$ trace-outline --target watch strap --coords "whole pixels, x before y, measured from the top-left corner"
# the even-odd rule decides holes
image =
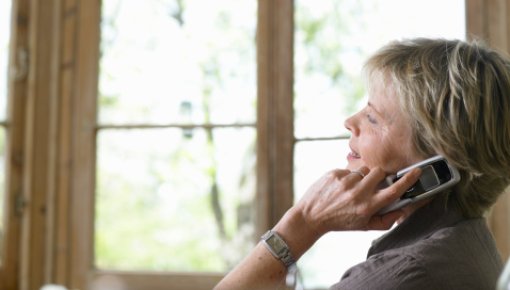
[[[282,262],[287,269],[296,262],[291,253],[288,245],[278,233],[269,229],[261,238],[265,246],[274,257]]]

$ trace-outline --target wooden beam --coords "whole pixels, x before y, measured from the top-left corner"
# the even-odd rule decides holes
[[[76,41],[77,27],[77,0],[61,0],[60,4],[61,8],[62,22],[60,30],[61,36],[59,65],[60,63],[59,88],[60,102],[58,116],[59,120],[58,125],[58,151],[55,157],[57,166],[56,170],[55,217],[54,221],[56,230],[54,240],[54,246],[52,250],[54,265],[54,270],[51,282],[60,285],[68,285],[71,265],[70,248],[71,250],[70,239],[71,224],[70,220],[71,212],[70,208],[71,204],[71,183],[72,161],[71,157],[72,115],[72,101],[74,90],[75,61],[77,45]]]
[[[93,268],[93,260],[94,256],[93,243],[95,178],[95,142],[96,108],[99,66],[100,14],[100,1],[78,0],[76,9],[77,17],[75,71],[73,84],[72,107],[71,134],[71,148],[70,205],[71,209],[70,216],[70,254],[72,258],[69,276],[69,289],[89,289],[90,274]]]
[[[258,119],[257,139],[257,210],[258,216],[257,235],[261,235],[264,231],[273,226],[293,203],[293,154],[294,138],[293,133],[293,73],[293,0],[261,0],[259,3],[257,39],[258,89]]]
[[[39,1],[33,0],[30,3],[29,28],[29,63],[28,86],[25,117],[25,137],[23,165],[23,195],[28,203],[23,218],[21,244],[21,255],[20,286],[21,290],[39,289],[49,278],[52,263],[49,259],[48,250],[54,228],[49,214],[52,210],[51,199],[53,186],[54,168],[50,156],[55,144],[54,131],[55,121],[50,118],[55,114],[58,95],[55,89],[58,72],[58,65],[55,52],[58,46],[59,37],[55,30],[59,16],[56,8],[58,0],[48,0],[44,4]]]
[[[20,264],[21,213],[24,209],[22,188],[24,167],[24,137],[26,100],[28,79],[24,68],[24,54],[28,53],[29,9],[29,0],[24,0],[13,1],[11,27],[9,82],[8,103],[7,115],[8,125],[6,138],[7,142],[6,156],[5,199],[5,230],[2,264],[0,268],[0,289],[19,289],[21,279],[19,274]]]
[[[482,39],[488,35],[487,12],[487,5],[486,0],[465,0],[466,10],[466,27],[467,39]]]

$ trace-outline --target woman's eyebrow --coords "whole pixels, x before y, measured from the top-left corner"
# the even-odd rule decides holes
[[[367,106],[369,107],[379,115],[382,116],[386,116],[380,112],[371,102],[368,102]]]
[[[377,115],[379,115],[382,120],[388,124],[390,124],[394,122],[396,116],[393,111],[387,112],[389,111],[381,110],[377,109],[371,102],[368,102],[367,105],[370,109],[374,111]]]

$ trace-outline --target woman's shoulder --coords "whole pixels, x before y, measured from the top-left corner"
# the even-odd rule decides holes
[[[453,225],[440,228],[419,240],[409,244],[406,248],[405,252],[420,260],[431,261],[448,259],[450,261],[458,261],[467,260],[472,262],[477,260],[477,264],[484,263],[489,263],[501,269],[502,265],[502,261],[496,246],[495,242],[484,218],[476,218],[474,219],[464,219]]]
[[[364,262],[353,267],[346,272],[339,283],[331,289],[494,289],[497,278],[502,268],[502,262],[491,236],[483,220],[472,219],[462,221],[449,227],[441,228],[429,235],[421,238],[402,246],[387,249],[373,254]]]
[[[495,289],[496,282],[500,272],[499,267],[484,267],[485,263],[478,264],[479,260],[461,259],[449,259],[448,255],[443,255],[431,252],[418,254],[414,251],[406,251],[406,249],[402,249],[373,255],[364,262],[353,267],[346,272],[339,283],[335,284],[331,289],[376,289],[380,290],[391,289],[433,289],[437,290],[444,289]]]
[[[387,253],[380,253],[369,257],[366,261],[355,266],[348,270],[337,284],[333,285],[331,289],[376,289],[380,290],[389,289],[438,289],[433,282],[428,276],[426,269],[421,264],[414,256],[403,252],[389,252]],[[423,287],[430,284],[430,288]]]

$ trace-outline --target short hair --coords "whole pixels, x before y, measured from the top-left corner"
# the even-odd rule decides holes
[[[393,89],[401,109],[406,116],[412,128],[413,143],[417,152],[425,157],[440,154],[460,170],[461,180],[449,193],[448,202],[456,204],[465,217],[479,217],[485,213],[510,183],[510,61],[501,53],[488,47],[480,41],[469,42],[456,40],[415,38],[389,43],[368,59],[364,67],[369,83],[377,80],[387,82]]]

